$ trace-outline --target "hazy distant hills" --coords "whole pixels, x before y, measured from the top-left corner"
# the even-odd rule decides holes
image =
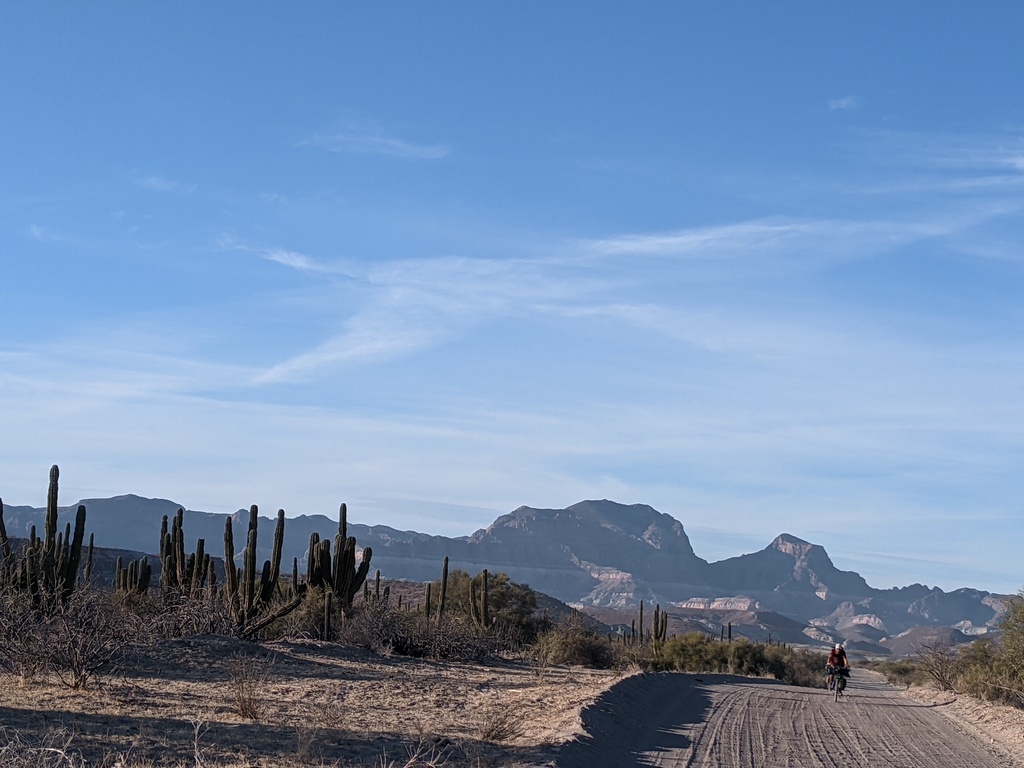
[[[1003,611],[1006,597],[967,588],[948,593],[919,584],[884,590],[873,588],[857,573],[837,569],[823,548],[784,533],[762,550],[710,564],[694,553],[682,523],[643,504],[624,505],[609,501],[584,501],[564,509],[517,508],[471,536],[452,538],[350,523],[348,529],[361,546],[373,547],[373,564],[387,578],[421,581],[439,578],[442,557],[449,556],[452,569],[499,571],[563,601],[589,607],[610,625],[632,613],[640,600],[667,608],[676,629],[699,628],[713,632],[730,623],[746,636],[827,642],[839,639],[865,651],[886,652],[886,641],[919,626],[954,628],[965,637],[993,629]],[[95,535],[97,546],[156,553],[162,515],[174,516],[180,506],[173,502],[128,495],[81,501],[88,509],[87,531]],[[243,542],[247,511],[227,515],[185,510],[184,528],[190,551],[202,537],[209,552],[222,553],[226,518],[231,517],[235,542]],[[304,564],[310,533],[334,537],[339,520],[315,514],[286,519],[284,561]],[[9,536],[25,537],[33,524],[42,529],[43,509],[5,506],[4,515]],[[260,559],[269,558],[275,509],[261,512]]]

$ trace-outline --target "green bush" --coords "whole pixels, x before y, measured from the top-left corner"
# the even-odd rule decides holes
[[[532,654],[541,664],[562,665],[575,665],[603,669],[614,667],[619,660],[616,648],[607,638],[600,636],[590,628],[577,616],[573,616],[565,622],[557,625],[539,635],[532,648]]]
[[[911,659],[899,659],[901,660],[871,662],[867,664],[869,668],[882,674],[891,685],[909,687],[913,685],[923,685],[928,679],[928,675],[918,662]]]
[[[693,672],[704,672],[769,677],[796,685],[815,686],[820,684],[824,676],[825,656],[815,652],[750,642],[743,638],[732,642],[725,642],[706,634],[695,632],[669,638],[657,651],[655,663],[659,668]]]
[[[1000,625],[1002,632],[998,642],[984,636],[967,645],[954,647],[941,643],[922,647],[914,662],[940,689],[1019,707],[1024,706],[1024,600],[1016,599],[1010,606]]]
[[[549,627],[549,622],[542,616],[538,616],[536,592],[527,585],[512,581],[505,573],[488,574],[488,608],[492,623],[491,629],[504,639],[507,644],[519,646],[531,644],[542,631]],[[445,608],[445,615],[471,620],[470,585],[474,583],[478,595],[482,593],[482,572],[472,578],[466,571],[455,569],[449,572]],[[440,580],[432,583],[430,613],[435,614],[440,593]]]

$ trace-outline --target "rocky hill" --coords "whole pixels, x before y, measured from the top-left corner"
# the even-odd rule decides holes
[[[438,578],[442,557],[449,556],[451,567],[475,573],[486,567],[563,601],[592,610],[614,610],[625,618],[641,601],[667,609],[678,627],[700,627],[711,633],[730,623],[749,636],[824,642],[842,639],[867,652],[887,653],[884,641],[918,626],[952,627],[968,636],[992,630],[997,625],[1007,597],[967,588],[948,593],[919,584],[889,589],[872,588],[858,573],[837,569],[822,547],[784,533],[760,551],[710,563],[695,554],[681,522],[644,504],[624,505],[605,500],[581,502],[564,509],[518,508],[470,536],[452,538],[349,523],[349,530],[361,546],[373,547],[373,565],[389,578],[423,581]],[[99,545],[127,550],[157,552],[161,517],[177,513],[175,502],[129,496],[82,500],[88,511],[88,527]],[[229,516],[238,542],[249,516],[242,510],[232,516],[193,511],[184,512],[184,527],[188,541],[204,538],[207,551],[219,551]],[[304,564],[310,533],[332,537],[337,531],[337,517],[305,515],[287,519],[284,558]],[[32,525],[41,526],[43,510],[27,507],[6,507],[3,513],[10,536],[26,536]],[[267,549],[260,557],[269,557],[270,535],[260,537]],[[264,520],[268,535],[274,523]]]

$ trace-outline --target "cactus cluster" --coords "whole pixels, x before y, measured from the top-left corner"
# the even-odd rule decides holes
[[[374,584],[374,590],[370,590],[368,581],[364,581],[363,586],[363,596],[364,602],[380,605],[388,605],[390,598],[390,586],[386,585],[381,589],[381,572],[378,568],[375,573]],[[399,595],[398,607],[401,608],[401,596]]]
[[[362,588],[365,601],[388,602],[391,588],[381,585],[380,571],[376,573],[372,594],[366,581],[372,555],[370,546],[358,552],[355,538],[347,535],[347,507],[342,503],[338,530],[332,551],[330,539],[320,540],[316,533],[311,537],[305,580],[300,583],[298,559],[293,559],[290,585],[280,579],[285,520],[284,510],[278,511],[271,558],[257,567],[258,507],[251,506],[245,545],[236,564],[231,517],[224,523],[225,573],[223,585],[218,585],[214,561],[200,538],[194,552],[186,553],[183,525],[184,510],[180,507],[173,519],[163,516],[160,533],[160,589],[162,596],[195,598],[208,595],[210,600],[225,600],[239,635],[251,638],[269,624],[298,607],[312,588],[326,592],[325,632],[329,636],[330,614],[335,610],[349,614],[356,596]],[[17,546],[8,536],[3,517],[3,503],[0,499],[0,590],[20,590],[31,594],[35,605],[69,598],[78,584],[91,578],[94,543],[90,535],[83,571],[86,507],[79,505],[73,527],[69,522],[63,531],[58,530],[58,466],[51,467],[43,536],[39,538],[33,525],[27,540]],[[117,557],[113,587],[120,594],[143,594],[153,586],[153,567],[146,557],[126,564]]]
[[[0,499],[0,588],[29,592],[36,605],[70,598],[80,581],[86,517],[85,505],[78,505],[74,526],[69,521],[62,532],[58,530],[58,500],[59,468],[53,464],[50,471],[43,539],[37,536],[35,525],[31,528],[29,538],[22,546],[19,552],[15,553],[3,522],[3,505]],[[93,543],[90,537],[83,579],[88,580],[91,572]]]
[[[373,550],[369,547],[363,548],[358,566],[356,564],[356,538],[347,536],[347,506],[343,503],[340,507],[339,531],[334,540],[334,552],[332,556],[330,539],[321,539],[317,533],[311,534],[308,553],[306,583],[309,588],[322,589],[332,593],[344,615],[350,612],[355,597],[363,586],[369,571]]]
[[[124,594],[142,594],[148,591],[152,577],[152,566],[148,563],[148,558],[144,557],[134,561],[130,561],[127,566],[123,566],[122,558],[118,555],[115,565],[115,576],[114,585],[116,592]]]
[[[160,539],[160,552],[161,567],[160,582],[161,590],[165,595],[170,593],[183,594],[193,597],[198,597],[204,588],[216,586],[216,575],[210,554],[205,551],[205,539],[198,538],[195,552],[186,554],[183,525],[184,509],[179,507],[173,521],[169,523],[168,517],[164,515],[161,522]]]
[[[244,637],[252,637],[267,625],[291,612],[302,603],[303,593],[295,594],[292,599],[282,605],[274,599],[283,595],[279,582],[285,523],[284,509],[278,511],[273,543],[271,559],[264,562],[257,572],[258,507],[254,505],[250,507],[246,546],[242,553],[242,569],[238,568],[235,561],[232,521],[229,517],[225,525],[225,595],[239,633]]]
[[[667,612],[661,611],[660,604],[656,604],[653,618],[652,637],[655,646],[657,647],[660,643],[664,643],[667,638],[667,625],[668,617]]]

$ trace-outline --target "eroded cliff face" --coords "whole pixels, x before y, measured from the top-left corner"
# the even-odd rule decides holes
[[[681,522],[646,505],[625,505],[603,500],[581,502],[562,510],[520,507],[469,538],[468,548],[487,555],[494,562],[502,560],[519,574],[527,563],[533,570],[530,585],[561,599],[581,605],[622,607],[635,604],[640,600],[659,601],[689,583],[702,584],[707,562],[695,555]]]

